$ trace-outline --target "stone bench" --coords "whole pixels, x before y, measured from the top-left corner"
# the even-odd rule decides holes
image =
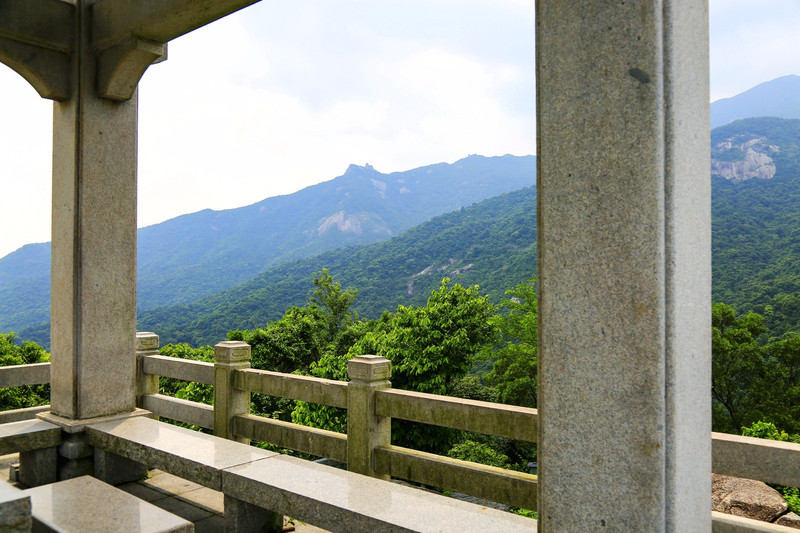
[[[0,425],[0,455],[17,452],[20,454],[20,465],[19,480],[27,486],[36,486],[56,481],[57,446],[61,443],[61,428],[51,423],[35,419],[8,423]]]
[[[284,514],[332,531],[449,531],[461,533],[472,531],[534,532],[537,522],[523,517],[372,478],[252,447],[144,418],[131,419],[86,426],[87,440],[92,446],[196,482],[224,493],[226,520],[240,520],[254,509],[270,509],[278,517]],[[256,530],[257,524],[237,523],[236,531]],[[262,523],[272,515],[262,515],[259,519]]]
[[[194,532],[194,525],[190,522],[90,476],[83,476],[75,478],[20,491],[30,499],[34,531],[53,531],[69,533],[85,533],[97,531],[113,531],[117,533],[164,533],[171,532],[190,533]]]
[[[5,482],[0,482],[0,531],[10,533],[27,532],[31,531],[32,522],[31,513],[31,505],[30,496],[23,493],[23,491]]]

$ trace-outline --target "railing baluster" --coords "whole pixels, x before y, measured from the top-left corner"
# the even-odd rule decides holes
[[[234,375],[236,370],[250,368],[251,348],[248,344],[238,341],[224,341],[215,345],[214,415],[214,434],[220,437],[249,444],[250,440],[246,437],[237,437],[233,431],[233,416],[249,414],[250,409],[250,391],[237,389],[234,385]]]
[[[136,332],[136,341],[137,372],[136,381],[136,405],[140,408],[144,408],[144,396],[152,394],[158,394],[159,390],[159,376],[145,373],[144,366],[145,357],[152,355],[158,355],[159,343],[159,336],[151,332]]]
[[[374,450],[382,446],[388,446],[391,441],[391,418],[377,415],[375,407],[376,392],[390,388],[391,364],[387,358],[371,355],[366,355],[352,358],[348,363],[348,376],[350,380],[348,387],[348,434],[347,459],[348,470],[369,476],[389,480],[388,473],[380,473],[375,469]]]

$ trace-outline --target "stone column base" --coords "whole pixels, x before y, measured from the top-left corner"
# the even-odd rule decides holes
[[[104,451],[95,449],[86,444],[85,429],[87,425],[142,416],[152,418],[152,412],[138,408],[133,411],[89,419],[68,419],[49,412],[39,413],[36,417],[62,427],[62,443],[58,448],[57,465],[57,474],[46,478],[44,472],[35,474],[33,472],[39,472],[39,467],[30,466],[31,473],[27,475],[32,481],[47,480],[43,482],[32,483],[25,481],[23,471],[23,458],[21,453],[20,481],[30,486],[70,479],[85,475],[92,475],[109,484],[115,485],[141,479],[146,475],[147,470],[145,465],[130,460]],[[36,462],[45,464],[46,459],[42,458]],[[54,457],[52,465],[54,474],[56,458]],[[32,465],[34,460],[28,459]]]

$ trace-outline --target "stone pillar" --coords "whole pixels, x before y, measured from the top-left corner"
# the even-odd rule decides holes
[[[68,100],[54,102],[53,149],[53,188],[51,298],[51,406],[54,414],[69,419],[83,419],[132,411],[135,406],[136,231],[137,98],[119,102],[101,98],[97,92],[97,54],[90,44],[90,8],[94,0],[76,2],[73,51],[70,68],[71,90]]]
[[[539,527],[542,532],[608,531],[710,531],[710,208],[708,72],[708,13],[706,0],[647,0],[639,2],[598,2],[594,0],[537,0],[537,51],[539,283]]]
[[[143,370],[144,358],[150,355],[158,355],[159,345],[159,337],[155,333],[149,332],[136,332],[136,355],[137,363],[136,386],[136,406],[143,409],[143,395],[156,394],[159,392],[159,376],[149,374],[145,374]]]
[[[250,410],[250,392],[239,390],[234,387],[234,370],[250,368],[251,348],[248,344],[238,341],[224,341],[215,345],[214,416],[214,432],[216,436],[249,444],[249,439],[245,437],[235,437],[232,430],[232,420],[235,415],[249,414]]]
[[[375,415],[375,391],[391,388],[391,362],[383,357],[372,355],[362,355],[348,361],[348,376],[350,380],[348,387],[347,463],[348,470],[373,477],[389,480],[389,475],[376,473],[373,456],[374,448],[391,444],[391,418]]]

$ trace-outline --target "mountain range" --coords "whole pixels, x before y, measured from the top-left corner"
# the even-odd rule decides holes
[[[327,267],[338,282],[360,290],[354,308],[371,319],[399,305],[420,305],[445,275],[462,284],[477,284],[497,302],[504,291],[535,274],[535,190],[530,186],[535,180],[535,157],[489,157],[472,156],[452,164],[433,165],[400,173],[383,174],[368,166],[351,166],[343,176],[284,197],[271,198],[241,209],[218,212],[202,211],[140,230],[139,265],[139,328],[157,331],[165,342],[217,343],[229,329],[257,327],[281,316],[290,305],[304,305],[314,273]],[[713,298],[745,311],[763,312],[774,336],[800,330],[800,183],[800,120],[777,118],[750,118],[732,122],[712,130]],[[0,260],[0,331],[17,329],[19,336],[47,344],[46,295],[38,301],[29,297],[47,276],[48,251],[45,245],[32,245]],[[788,76],[758,86],[735,97],[711,104],[713,121],[767,110],[753,95],[793,94],[800,110],[799,76]]]
[[[794,75],[787,75],[758,85],[744,92],[729,98],[717,100],[711,104],[711,129],[715,128],[739,119],[767,116],[786,118],[800,118],[800,76]]]
[[[289,195],[268,198],[250,206],[222,211],[206,210],[178,217],[159,224],[140,229],[138,233],[138,310],[188,303],[246,281],[270,267],[345,246],[372,243],[387,239],[437,215],[510,191],[531,185],[535,182],[535,158],[531,156],[486,157],[473,155],[450,164],[442,163],[384,175],[370,166],[351,165],[343,175]],[[49,316],[49,243],[27,245],[0,260],[0,331],[18,330],[47,321]]]

